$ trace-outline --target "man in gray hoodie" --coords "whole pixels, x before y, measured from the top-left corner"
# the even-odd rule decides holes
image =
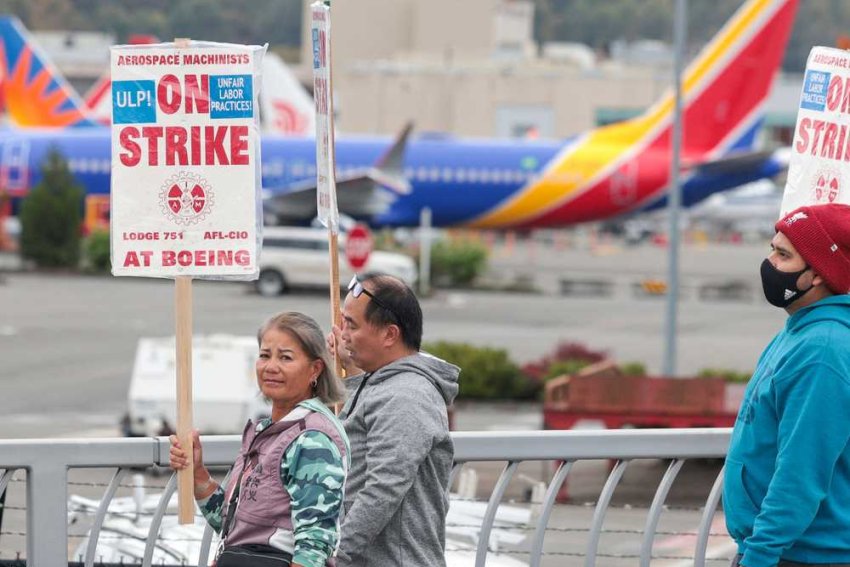
[[[445,519],[448,508],[448,482],[453,460],[453,446],[449,433],[447,408],[457,393],[459,368],[419,351],[422,334],[422,311],[416,296],[405,283],[395,277],[379,274],[366,274],[353,278],[343,305],[343,325],[328,336],[329,346],[338,353],[348,377],[345,381],[349,396],[340,414],[351,444],[351,467],[346,483],[344,506],[345,512],[337,561],[338,567],[424,567],[445,566]]]

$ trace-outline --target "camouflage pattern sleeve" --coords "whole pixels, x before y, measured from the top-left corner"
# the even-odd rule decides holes
[[[223,518],[222,513],[224,508],[225,492],[224,487],[220,486],[211,495],[206,498],[197,501],[199,508],[207,522],[214,530],[216,533],[220,533],[223,525]]]
[[[286,451],[281,462],[281,479],[291,497],[295,547],[292,562],[307,567],[322,567],[335,550],[339,539],[339,524],[345,475],[341,454],[331,439],[324,433],[317,431],[306,431],[297,438]]]

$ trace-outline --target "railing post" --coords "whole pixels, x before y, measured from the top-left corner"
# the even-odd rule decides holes
[[[67,511],[67,466],[63,463],[45,459],[27,468],[27,567],[58,567],[68,565],[67,535],[68,516]]]

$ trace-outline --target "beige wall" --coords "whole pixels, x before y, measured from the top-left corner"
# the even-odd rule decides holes
[[[332,6],[333,21],[334,65],[343,70],[361,61],[399,59],[477,59],[489,57],[497,46],[499,34],[515,40],[523,34],[531,37],[531,16],[530,5],[512,6],[515,2],[503,0],[355,0],[335,2]],[[302,40],[302,60],[306,61],[310,51],[309,31],[310,27],[309,0],[305,0]],[[524,27],[521,21],[523,14],[530,19]]]
[[[420,0],[416,5],[415,16],[413,22],[413,33],[410,57],[423,56],[435,57],[455,61],[459,59],[483,59],[489,56],[493,48],[494,41],[493,37],[495,20],[499,0]]]
[[[431,71],[384,72],[377,70],[340,74],[335,78],[340,108],[340,128],[345,131],[371,133],[390,133],[398,130],[407,120],[413,120],[418,131],[443,131],[465,136],[494,136],[496,132],[496,111],[502,105],[541,105],[552,109],[555,122],[551,130],[557,138],[577,133],[595,126],[596,109],[600,107],[644,108],[656,100],[665,86],[663,77],[655,78],[653,73],[644,72],[614,73],[601,77],[587,76],[574,69],[535,71],[517,69],[505,75],[497,69],[461,70],[441,70]]]
[[[413,120],[417,131],[438,131],[467,136],[496,136],[498,110],[506,106],[542,106],[550,109],[555,121],[550,130],[555,137],[571,135],[594,126],[598,107],[642,108],[652,103],[669,81],[669,74],[646,68],[594,70],[587,72],[574,67],[537,61],[531,35],[532,5],[502,0],[346,0],[333,3],[332,31],[335,98],[341,132],[390,134],[399,130],[405,122]],[[310,62],[309,9],[305,9],[303,62]],[[310,78],[309,69],[302,69],[302,77]],[[513,52],[504,46],[518,46]]]
[[[397,53],[409,52],[411,48],[413,13],[416,0],[344,0],[332,3],[332,42],[334,71],[346,69],[356,61],[366,61],[384,59],[389,59]],[[312,45],[310,36],[311,22],[310,8],[311,0],[304,0],[302,31],[302,62],[307,62],[311,60]]]

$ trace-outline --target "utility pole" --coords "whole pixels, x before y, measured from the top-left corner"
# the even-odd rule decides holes
[[[679,286],[679,259],[680,237],[679,215],[681,203],[680,170],[680,152],[683,136],[682,113],[682,81],[681,77],[683,62],[686,31],[686,18],[687,0],[676,0],[674,23],[674,95],[675,103],[671,141],[671,170],[668,203],[669,224],[668,283],[665,335],[665,352],[663,373],[667,376],[675,376],[677,371],[677,325]]]

